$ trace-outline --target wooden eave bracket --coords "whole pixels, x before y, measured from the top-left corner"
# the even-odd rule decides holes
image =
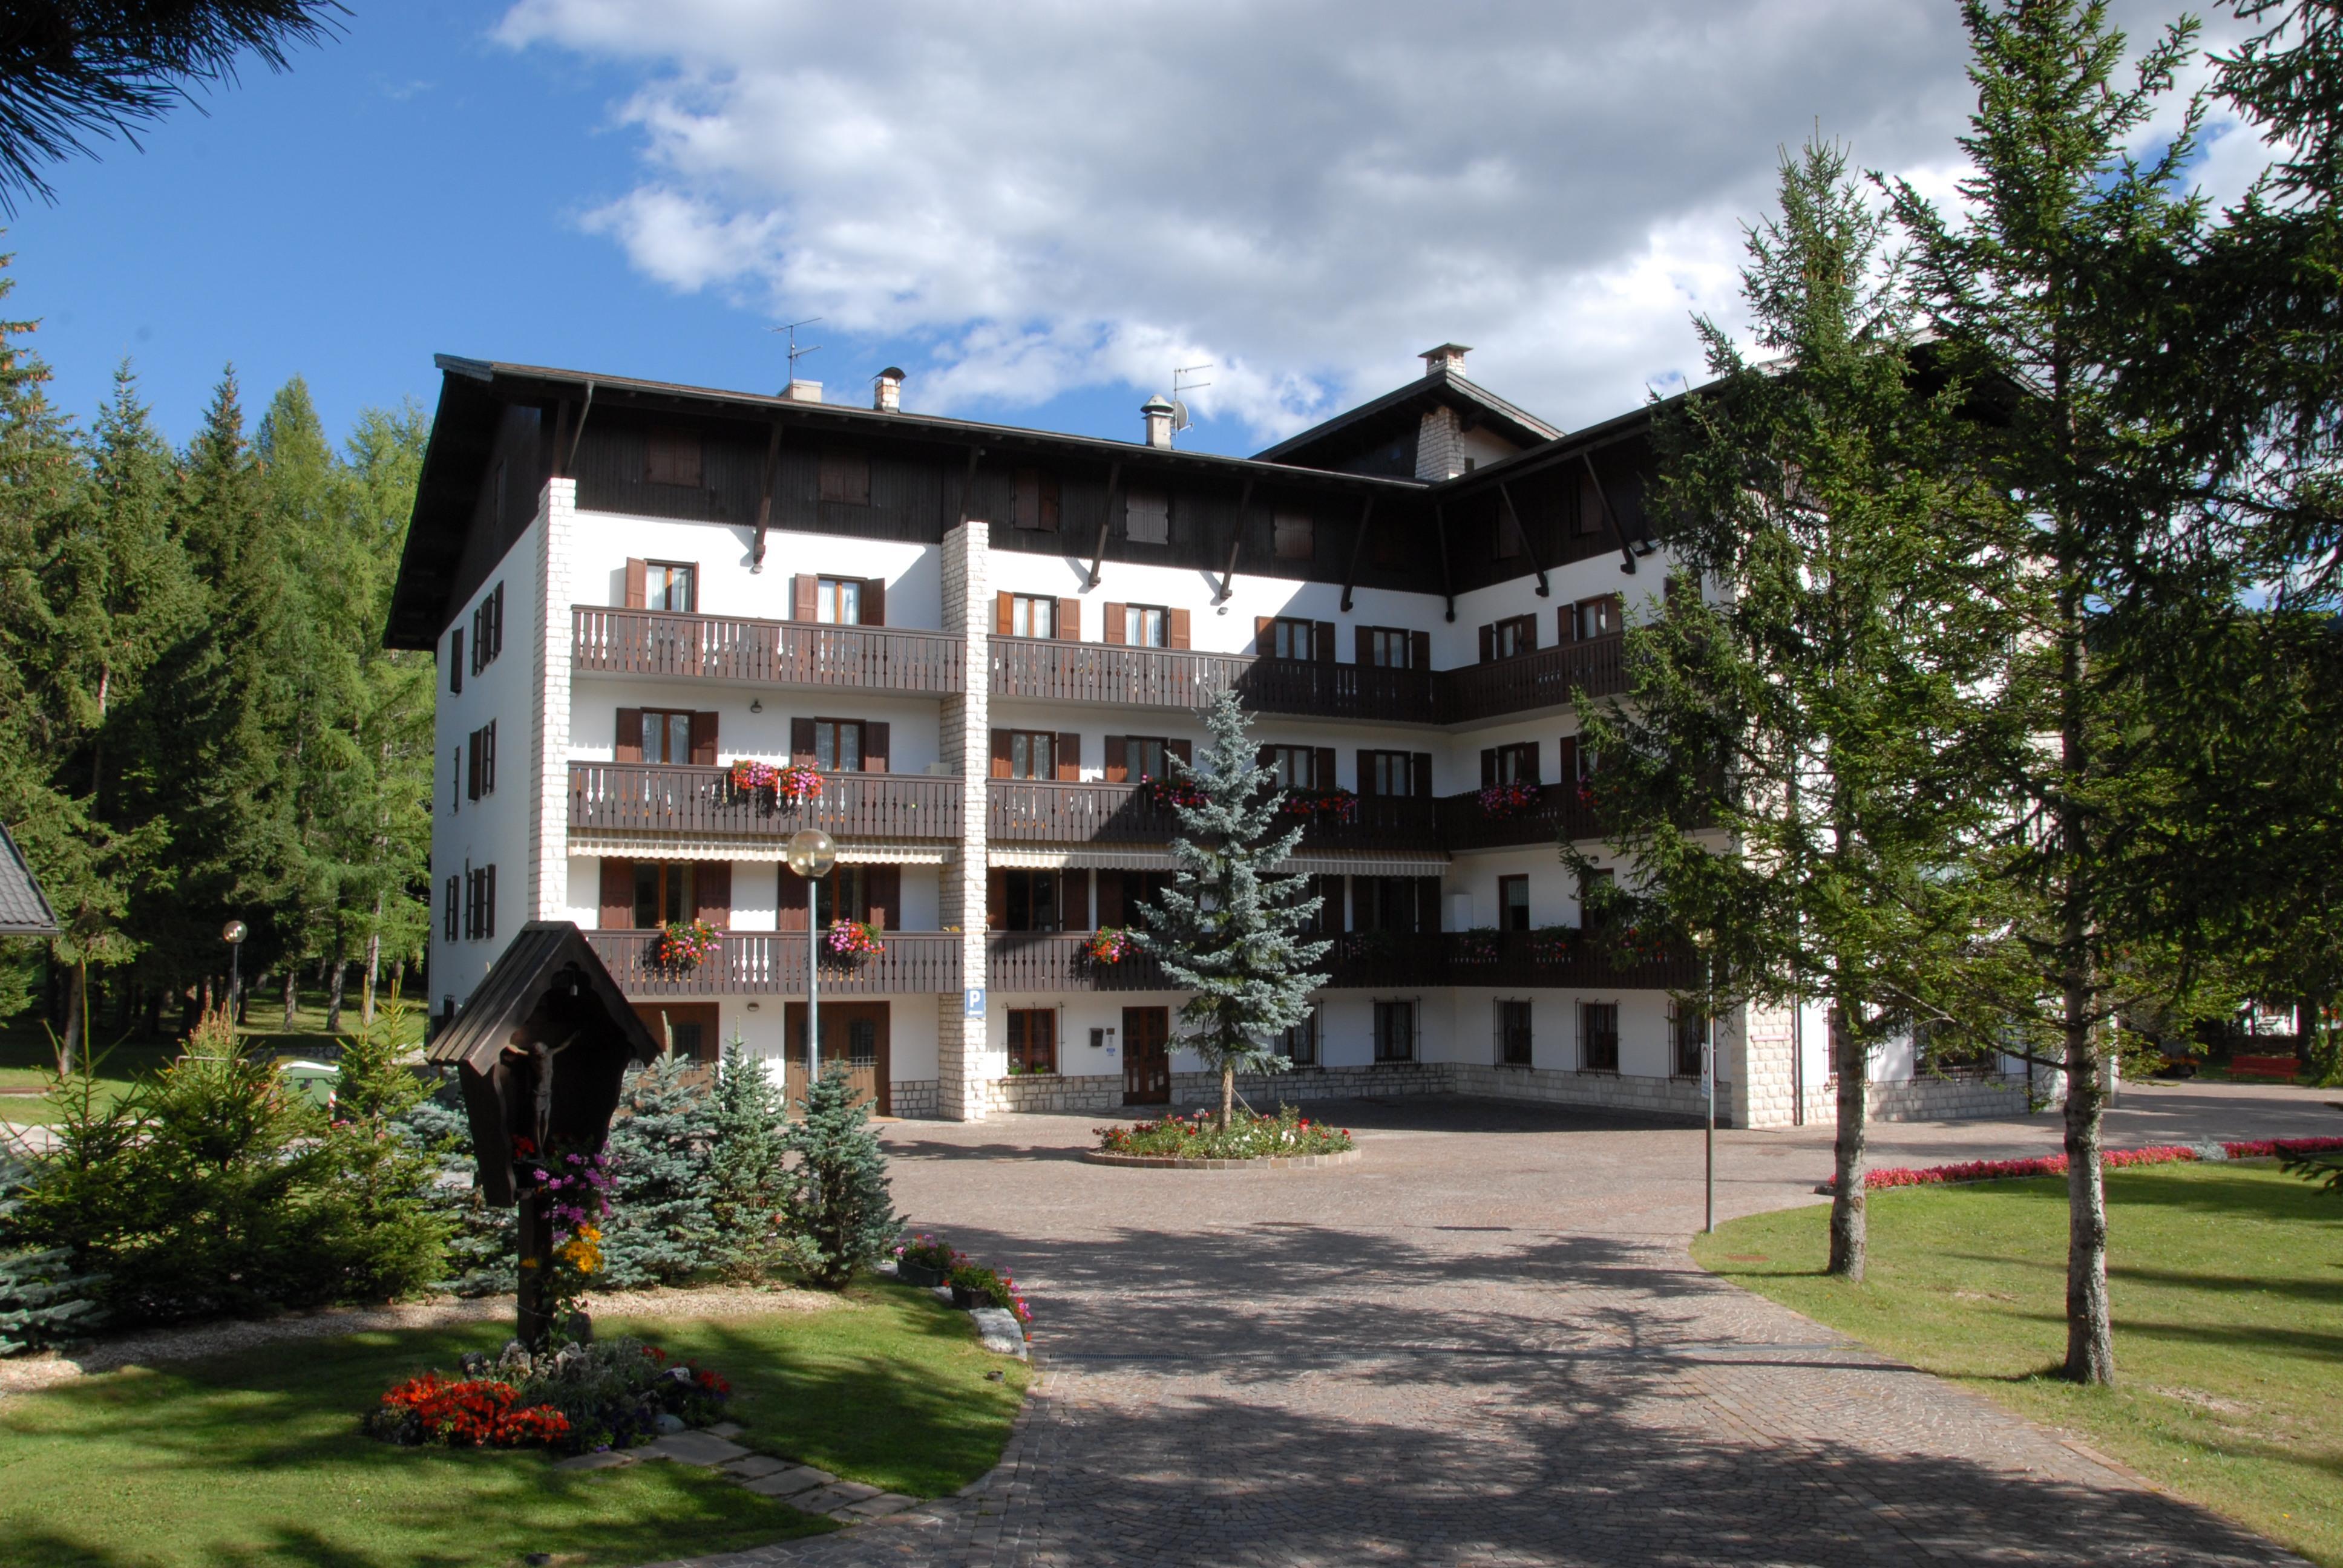
[[[773,494],[777,479],[778,463],[782,439],[782,425],[776,419],[770,427],[768,450],[763,469],[759,501],[752,549],[751,574],[761,573],[767,551],[767,539],[771,516]]]
[[[1511,498],[1508,485],[1501,480],[1497,487],[1506,513],[1525,552],[1531,559],[1537,582],[1535,592],[1540,597],[1550,597],[1551,591],[1546,567],[1539,558],[1533,543]]]
[[[585,395],[576,425],[571,433],[571,438],[559,477],[571,477],[574,473],[576,458],[587,420],[592,407],[596,388],[595,382],[589,377],[585,384]]]
[[[1353,607],[1353,595],[1358,571],[1370,531],[1376,497],[1371,491],[1365,498],[1350,563],[1346,572],[1340,604],[1341,612],[1349,613]]]
[[[1097,588],[1101,580],[1103,558],[1119,492],[1121,462],[1111,463],[1105,505],[1096,538],[1093,556],[1085,585],[1085,590]]]
[[[1607,497],[1607,493],[1592,464],[1591,455],[1582,452],[1581,456],[1589,479],[1602,506],[1605,519],[1622,553],[1623,563],[1622,568],[1623,574],[1632,575],[1636,573],[1637,566],[1633,550],[1624,538],[1624,529]]]
[[[1239,559],[1254,480],[1248,475],[1241,492],[1227,563],[1213,602],[1216,606],[1223,604],[1231,598],[1233,575]]]

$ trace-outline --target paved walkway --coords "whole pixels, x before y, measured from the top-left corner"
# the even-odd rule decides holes
[[[1368,1151],[1358,1166],[1279,1175],[1127,1171],[1077,1163],[1093,1118],[1013,1117],[965,1127],[909,1122],[889,1128],[900,1202],[912,1221],[1013,1270],[1035,1301],[1041,1383],[1001,1466],[969,1494],[825,1540],[692,1561],[695,1564],[1409,1565],[2014,1563],[2259,1564],[2298,1562],[2258,1538],[2166,1497],[1997,1407],[1882,1358],[1694,1268],[1683,1247],[1700,1218],[1700,1133],[1526,1108],[1438,1100],[1341,1108]],[[2210,1086],[2128,1090],[2109,1127],[2111,1144],[2343,1131],[2329,1092]],[[1829,1166],[1827,1126],[1789,1132],[1719,1134],[1719,1217],[1807,1201]],[[1882,1127],[1881,1159],[1908,1164],[2055,1149],[2056,1119]]]

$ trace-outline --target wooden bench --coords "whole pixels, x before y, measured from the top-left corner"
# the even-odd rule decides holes
[[[2228,1069],[2234,1077],[2268,1078],[2291,1081],[2298,1076],[2298,1065],[2294,1055],[2240,1055],[2232,1056]]]

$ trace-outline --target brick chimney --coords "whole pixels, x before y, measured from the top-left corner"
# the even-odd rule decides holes
[[[1174,409],[1171,401],[1159,394],[1150,398],[1141,407],[1144,422],[1146,445],[1153,448],[1167,449],[1172,447],[1172,420]]]
[[[1418,356],[1427,363],[1427,374],[1452,374],[1460,376],[1463,374],[1466,356],[1471,350],[1469,347],[1454,343],[1446,343]]]
[[[875,379],[873,408],[877,411],[891,413],[900,412],[901,386],[905,374],[900,367],[889,367],[879,373]]]

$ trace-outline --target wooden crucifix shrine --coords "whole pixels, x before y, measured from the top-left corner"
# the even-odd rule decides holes
[[[551,1199],[531,1172],[568,1154],[590,1157],[603,1151],[628,1064],[655,1060],[660,1050],[577,926],[565,920],[525,923],[468,1000],[426,1048],[427,1060],[457,1069],[474,1141],[480,1191],[489,1204],[519,1207],[518,1339],[532,1351],[545,1349],[554,1328],[546,1289],[553,1251]]]

